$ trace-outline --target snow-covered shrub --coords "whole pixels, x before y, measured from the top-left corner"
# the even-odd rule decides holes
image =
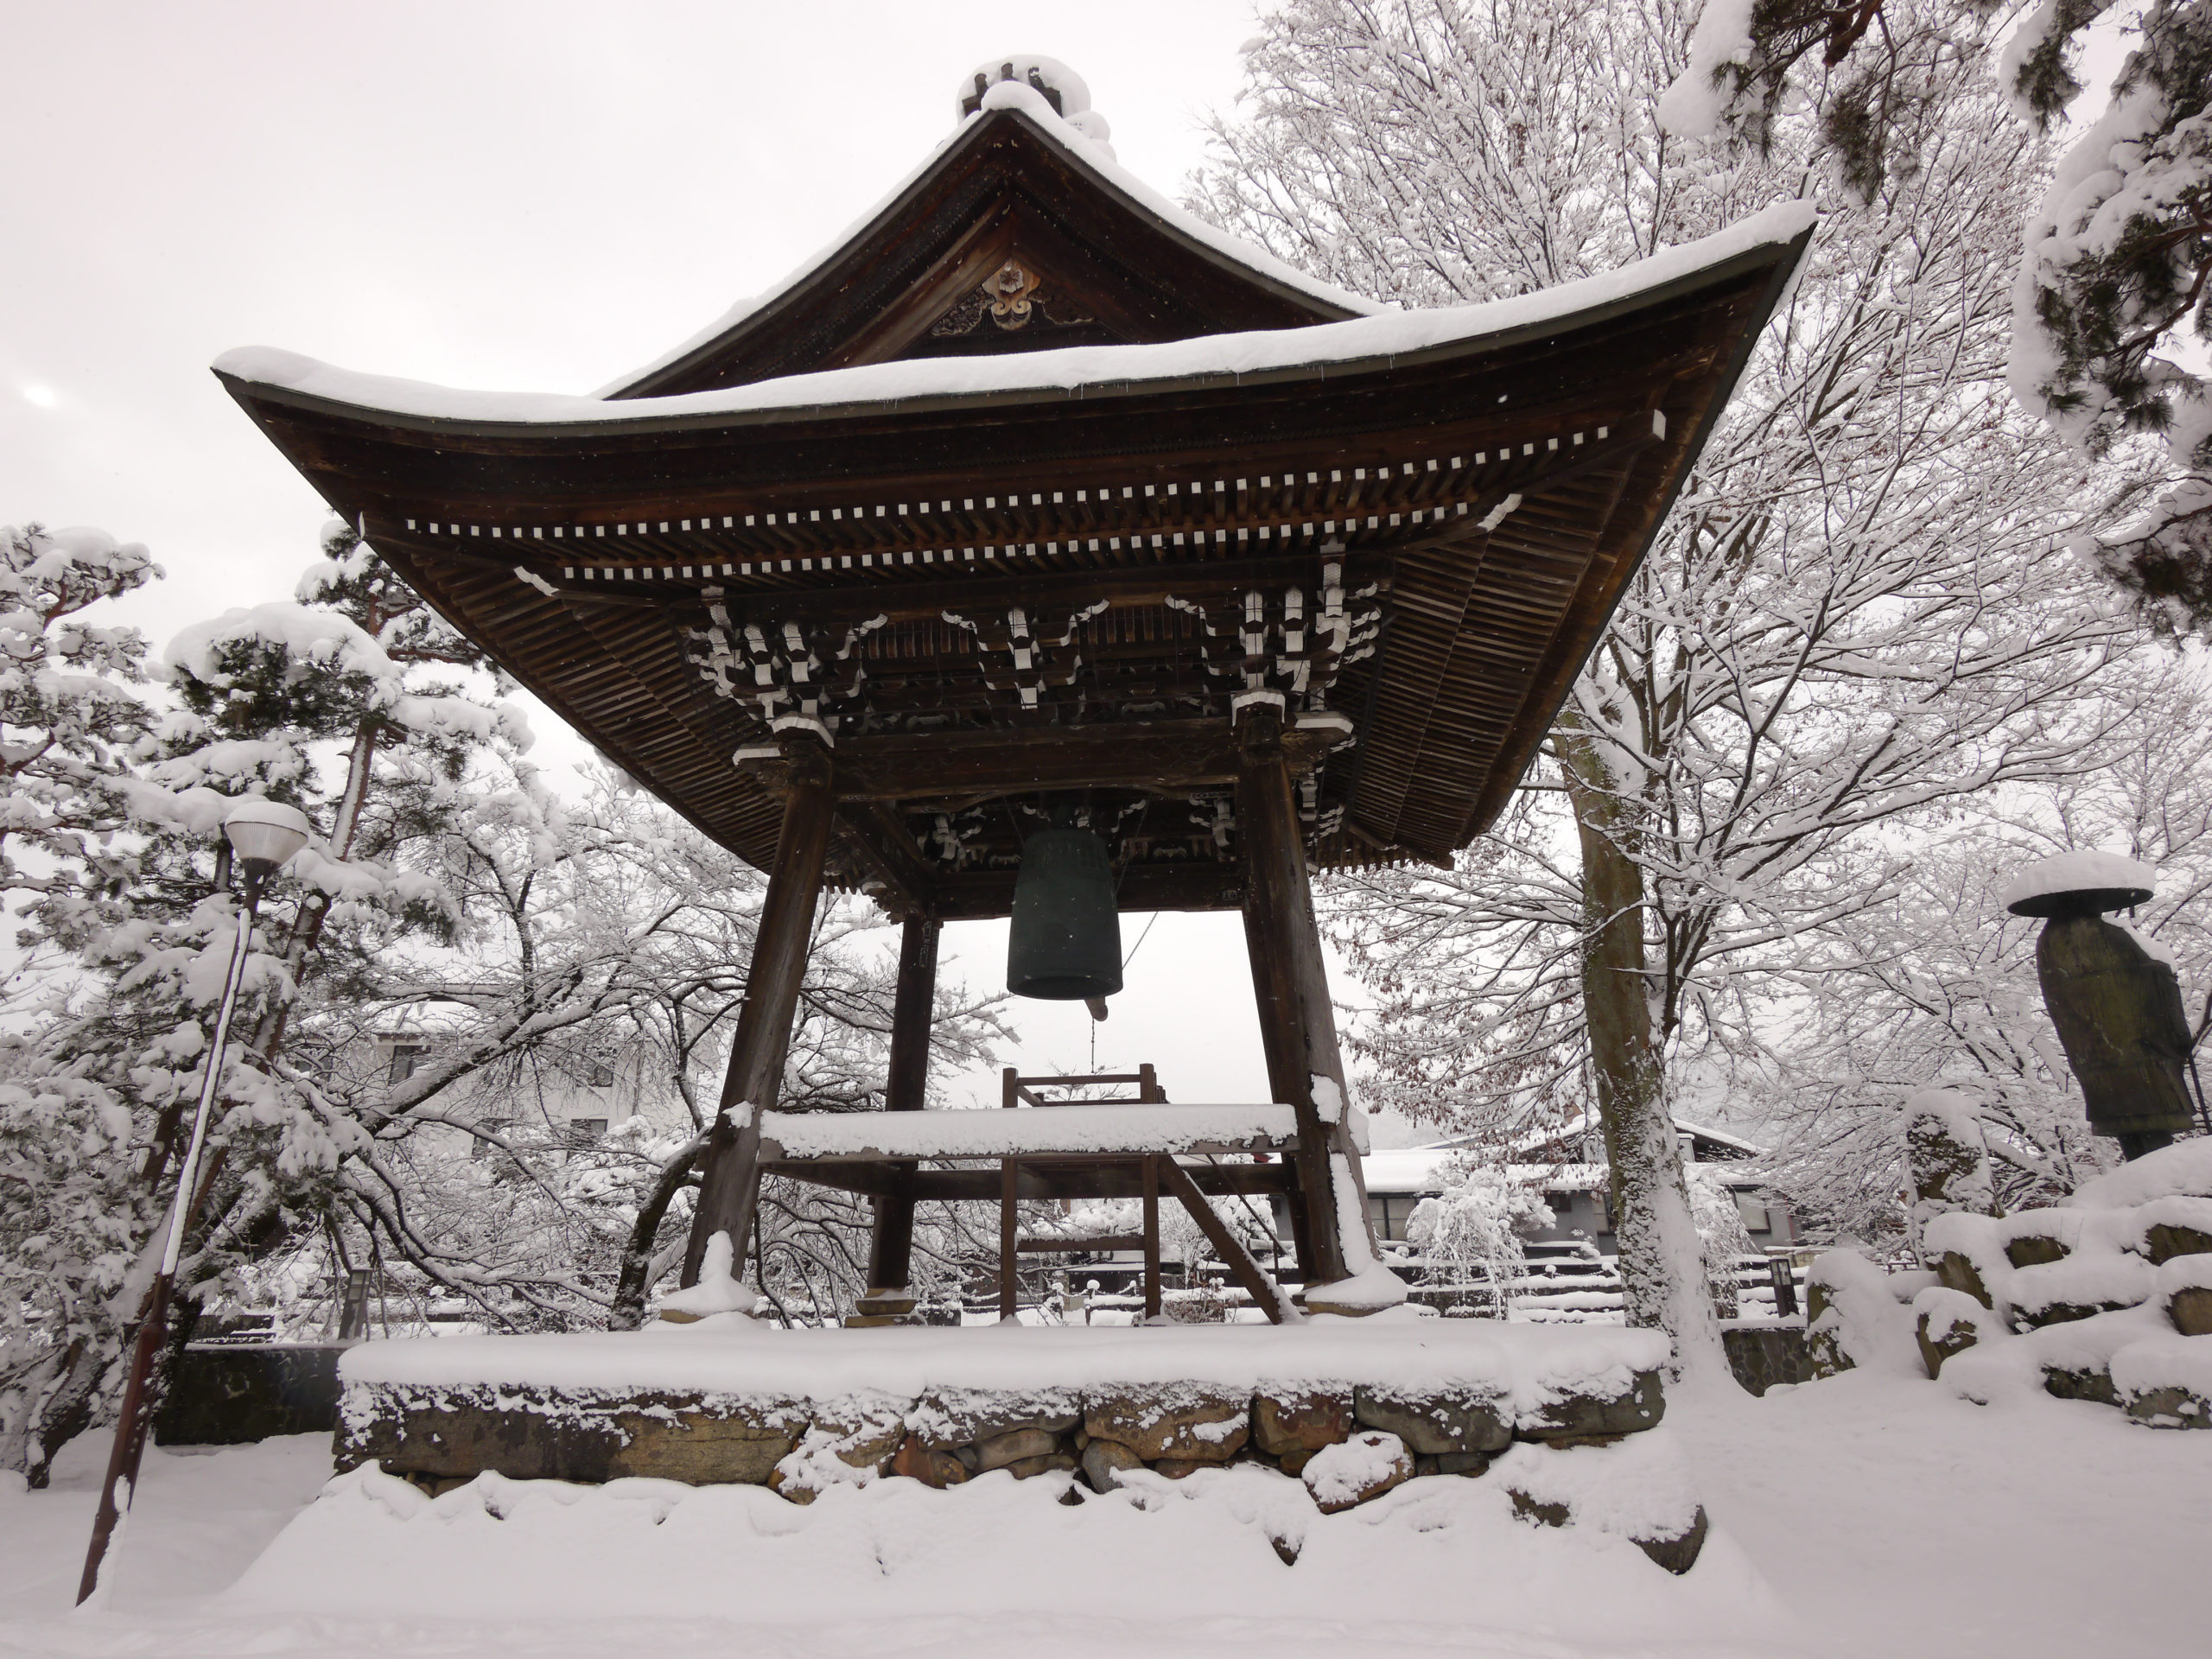
[[[1421,1199],[1407,1223],[1407,1238],[1427,1257],[1428,1276],[1434,1284],[1465,1284],[1471,1270],[1479,1270],[1492,1290],[1494,1317],[1509,1318],[1516,1289],[1526,1269],[1525,1239],[1555,1223],[1556,1217],[1538,1191],[1525,1185],[1501,1168],[1476,1166],[1464,1169],[1442,1193]]]

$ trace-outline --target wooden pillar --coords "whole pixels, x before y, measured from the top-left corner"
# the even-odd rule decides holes
[[[830,752],[814,738],[793,737],[785,742],[788,784],[781,828],[717,1116],[707,1152],[700,1194],[681,1278],[686,1287],[696,1282],[709,1240],[715,1232],[728,1232],[737,1262],[741,1265],[748,1246],[759,1190],[760,1115],[776,1103],[801,987],[835,808]]]
[[[1157,1318],[1162,1311],[1161,1262],[1159,1211],[1159,1158],[1147,1155],[1142,1163],[1141,1231],[1144,1262],[1144,1316],[1147,1320]]]
[[[1357,1155],[1341,1114],[1348,1100],[1292,780],[1281,745],[1281,709],[1264,702],[1247,705],[1239,714],[1240,772],[1236,798],[1237,826],[1248,866],[1243,914],[1270,1084],[1275,1100],[1295,1108],[1300,1147],[1294,1156],[1300,1191],[1292,1198],[1306,1224],[1293,1232],[1309,1290],[1348,1276],[1345,1234],[1366,1236],[1371,1255],[1372,1234],[1365,1211]],[[1339,1217],[1332,1154],[1347,1160],[1358,1214]],[[1338,1122],[1324,1122],[1314,1092],[1316,1077],[1334,1084],[1341,1107]]]
[[[925,1106],[941,925],[936,918],[913,918],[904,922],[894,1000],[886,1096],[887,1110],[920,1110]],[[914,1199],[903,1191],[874,1198],[868,1290],[857,1306],[862,1318],[895,1317],[911,1313],[916,1301],[910,1287]]]
[[[1003,1321],[1015,1319],[1018,1314],[1019,1220],[1018,1216],[1018,1162],[1013,1157],[1001,1160],[1000,1296],[1001,1317]]]

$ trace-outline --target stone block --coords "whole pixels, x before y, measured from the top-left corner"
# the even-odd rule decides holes
[[[2164,1306],[2169,1319],[2177,1332],[2185,1336],[2212,1336],[2212,1286],[2185,1286],[2170,1291],[2164,1298]]]
[[[1355,1391],[1354,1414],[1361,1426],[1397,1435],[1416,1454],[1497,1451],[1510,1444],[1514,1435],[1497,1395],[1465,1386],[1404,1391],[1363,1385]]]
[[[1075,1470],[1078,1465],[1075,1457],[1064,1452],[1053,1452],[1025,1458],[1002,1466],[1018,1480],[1051,1472]]]
[[[1945,1251],[1936,1263],[1936,1268],[1940,1284],[1970,1295],[1986,1308],[1993,1308],[1993,1300],[1979,1272],[1968,1257],[1958,1251]],[[1808,1321],[1818,1317],[1820,1308],[1813,1305],[1825,1299],[1813,1298],[1808,1300]]]
[[[1013,1430],[976,1444],[976,1471],[979,1473],[1055,1453],[1059,1450],[1059,1436],[1046,1430],[1033,1427]]]
[[[1250,1434],[1249,1395],[1196,1382],[1134,1386],[1094,1392],[1084,1413],[1084,1428],[1095,1440],[1114,1440],[1128,1446],[1147,1463],[1168,1458],[1214,1463],[1225,1462],[1244,1446]]]
[[[1698,1559],[1709,1530],[1707,1514],[1700,1504],[1689,1526],[1679,1534],[1664,1536],[1630,1536],[1630,1541],[1656,1565],[1677,1577],[1688,1572]],[[1516,1514],[1533,1523],[1559,1528],[1568,1526],[1573,1518],[1567,1503],[1540,1501],[1516,1488],[1509,1492]]]
[[[2144,1244],[2149,1260],[2155,1265],[2185,1255],[2212,1254],[2212,1234],[2186,1224],[2158,1223],[2145,1228]]]
[[[1669,1538],[1635,1538],[1631,1540],[1654,1563],[1677,1577],[1689,1572],[1700,1555],[1708,1531],[1707,1515],[1700,1504],[1690,1528],[1680,1535]]]
[[[2191,1390],[2179,1386],[2170,1386],[2133,1393],[2125,1404],[2129,1419],[2152,1427],[2212,1429],[2212,1402]]]
[[[2012,1236],[2005,1245],[2005,1253],[2012,1268],[2018,1268],[2052,1263],[2064,1259],[2070,1252],[2063,1240],[2049,1235],[2024,1234]]]
[[[340,1471],[374,1460],[389,1473],[468,1478],[488,1469],[517,1479],[543,1478],[592,1483],[632,1476],[667,1478],[691,1484],[761,1484],[804,1434],[808,1421],[797,1401],[664,1392],[612,1395],[597,1391],[550,1390],[535,1401],[518,1400],[518,1390],[480,1386],[438,1389],[377,1385],[350,1390],[334,1446],[334,1460]]]
[[[2044,1391],[2060,1399],[2082,1400],[2115,1407],[2122,1403],[2107,1370],[2101,1368],[2076,1370],[2046,1363],[2042,1371]]]
[[[1662,1379],[1656,1371],[1636,1372],[1630,1388],[1610,1398],[1593,1394],[1569,1394],[1540,1408],[1515,1426],[1514,1439],[1554,1442],[1637,1433],[1656,1426],[1665,1413]],[[1494,1450],[1497,1447],[1469,1448]]]
[[[1754,1396],[1763,1395],[1769,1388],[1780,1384],[1795,1384],[1812,1380],[1805,1329],[1801,1325],[1783,1326],[1736,1326],[1722,1331],[1724,1347],[1737,1382]]]
[[[1113,1440],[1092,1440],[1081,1454],[1081,1469],[1093,1489],[1102,1493],[1110,1492],[1121,1485],[1120,1475],[1127,1471],[1144,1467],[1143,1461],[1131,1448]]]
[[[1252,1440],[1261,1451],[1278,1458],[1294,1450],[1310,1452],[1346,1440],[1355,1427],[1353,1395],[1348,1390],[1300,1390],[1285,1389],[1259,1391],[1254,1397],[1251,1408]]]
[[[919,1480],[927,1485],[938,1490],[964,1483],[970,1477],[967,1466],[950,1452],[926,1446],[918,1435],[910,1434],[904,1440],[892,1462],[891,1473]]]
[[[1493,1460],[1489,1454],[1481,1452],[1440,1453],[1436,1457],[1437,1473],[1443,1476],[1479,1477],[1487,1473]]]
[[[1414,1456],[1401,1437],[1386,1431],[1370,1429],[1355,1433],[1345,1444],[1319,1449],[1305,1465],[1300,1477],[1322,1514],[1339,1513],[1380,1497],[1415,1476]]]
[[[854,1468],[880,1466],[894,1455],[906,1437],[905,1416],[906,1402],[885,1398],[865,1400],[836,1400],[826,1402],[817,1409],[813,1427],[830,1441],[830,1451],[841,1460]]]
[[[1020,1429],[1039,1429],[1057,1435],[1074,1428],[1082,1418],[1082,1395],[1073,1389],[1054,1388],[1024,1391],[941,1389],[924,1395],[909,1415],[909,1426],[930,1449],[948,1451]]]

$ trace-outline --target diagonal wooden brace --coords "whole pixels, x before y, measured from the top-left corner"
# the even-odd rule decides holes
[[[1300,1321],[1303,1317],[1275,1282],[1224,1222],[1186,1173],[1169,1155],[1152,1158],[1162,1188],[1182,1203],[1226,1266],[1273,1324]]]

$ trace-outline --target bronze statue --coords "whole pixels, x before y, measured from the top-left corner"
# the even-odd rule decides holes
[[[2119,1140],[2124,1157],[2131,1160],[2164,1146],[2191,1126],[2191,1105],[2183,1076],[2193,1044],[2176,972],[2128,928],[2104,920],[2104,913],[2143,904],[2152,896],[2146,867],[2108,855],[2069,854],[2031,868],[2007,892],[2012,913],[2047,918],[2036,950],[2038,974],[2046,1006],[2083,1095],[2092,1130]]]

